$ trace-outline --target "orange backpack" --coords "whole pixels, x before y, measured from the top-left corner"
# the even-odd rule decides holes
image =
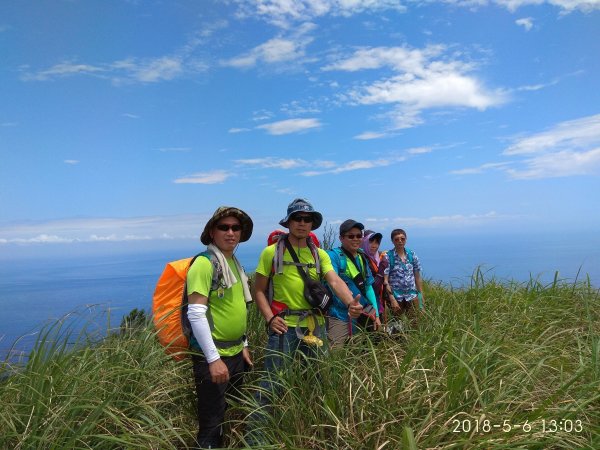
[[[189,339],[191,335],[191,328],[187,319],[187,309],[188,301],[186,280],[187,272],[197,257],[202,256],[210,259],[214,267],[211,287],[211,291],[217,289],[222,273],[221,267],[212,253],[203,252],[195,256],[167,263],[158,281],[154,292],[152,306],[153,319],[159,341],[165,348],[165,351],[178,361],[184,359],[189,348]]]

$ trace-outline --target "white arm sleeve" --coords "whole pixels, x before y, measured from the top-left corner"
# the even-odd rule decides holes
[[[208,305],[198,304],[189,304],[187,314],[194,336],[198,342],[208,363],[212,363],[221,357],[220,356],[212,338],[210,326],[206,317],[206,313],[208,309]]]

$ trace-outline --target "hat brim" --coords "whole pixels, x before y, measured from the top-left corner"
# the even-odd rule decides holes
[[[383,237],[384,236],[380,233],[371,233],[371,234],[367,236],[369,241],[376,240],[381,241]]]
[[[279,222],[280,225],[286,228],[290,228],[288,226],[290,218],[293,214],[298,213],[309,214],[313,216],[313,219],[311,231],[318,229],[322,225],[323,219],[322,214],[316,211],[306,212],[308,211],[294,211],[286,216],[286,217]]]
[[[215,212],[211,218],[206,224],[200,238],[201,242],[205,245],[209,245],[212,240],[210,235],[210,231],[218,221],[226,217],[234,217],[238,219],[242,227],[241,233],[240,242],[245,242],[249,240],[252,234],[253,226],[253,222],[248,214],[238,208],[232,207],[220,207]]]
[[[357,228],[362,231],[366,228],[364,226],[362,223],[349,219],[341,224],[340,229],[340,236],[341,236],[349,231],[353,228]]]

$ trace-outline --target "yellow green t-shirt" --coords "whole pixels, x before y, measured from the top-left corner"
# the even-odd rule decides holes
[[[297,266],[284,264],[282,274],[275,273],[273,276],[273,283],[274,299],[287,305],[290,310],[307,310],[312,308],[304,296],[304,282],[298,271]],[[256,271],[257,273],[267,277],[271,276],[274,255],[275,255],[277,244],[274,244],[265,248],[261,253]],[[330,257],[324,250],[317,248],[320,261],[321,273],[321,280],[326,273],[333,270]],[[313,256],[309,247],[294,248],[300,262],[310,264],[315,264]],[[285,316],[286,325],[295,327],[299,317],[291,315]],[[293,262],[293,259],[286,248],[283,255],[283,261]],[[317,275],[316,268],[309,268],[309,276],[315,280],[319,280]],[[306,326],[306,321],[302,321],[299,325]],[[321,324],[325,321],[320,318],[319,321]]]
[[[212,336],[215,341],[233,341],[238,340],[246,333],[247,313],[241,278],[233,258],[227,258],[227,262],[238,281],[231,288],[223,290],[223,295],[220,299],[217,291],[210,291],[214,267],[208,258],[200,256],[194,262],[188,271],[187,278],[187,291],[189,295],[195,292],[209,299],[207,317],[211,326]],[[233,356],[243,350],[243,343],[222,349],[217,347],[220,356]],[[191,345],[198,347],[197,341],[193,338]]]

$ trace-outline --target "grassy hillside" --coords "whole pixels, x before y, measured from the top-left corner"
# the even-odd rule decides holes
[[[477,274],[468,288],[455,289],[432,283],[427,284],[427,310],[417,325],[392,338],[382,336],[377,344],[361,336],[326,359],[298,364],[281,379],[285,393],[275,399],[274,415],[264,432],[276,448],[313,449],[508,448],[549,449],[600,448],[600,297],[598,291],[584,283],[576,285],[557,282],[544,286],[534,281],[525,284],[485,281]],[[117,335],[92,345],[59,324],[46,331],[24,370],[16,373],[6,362],[2,367],[0,390],[0,448],[123,448],[158,449],[183,448],[192,441],[195,430],[190,362],[176,363],[166,356],[148,327]],[[254,409],[252,397],[261,369],[261,345],[264,341],[264,325],[253,309],[250,336],[257,368],[250,376],[246,399],[228,412],[228,443],[234,447],[243,447],[245,416]]]

